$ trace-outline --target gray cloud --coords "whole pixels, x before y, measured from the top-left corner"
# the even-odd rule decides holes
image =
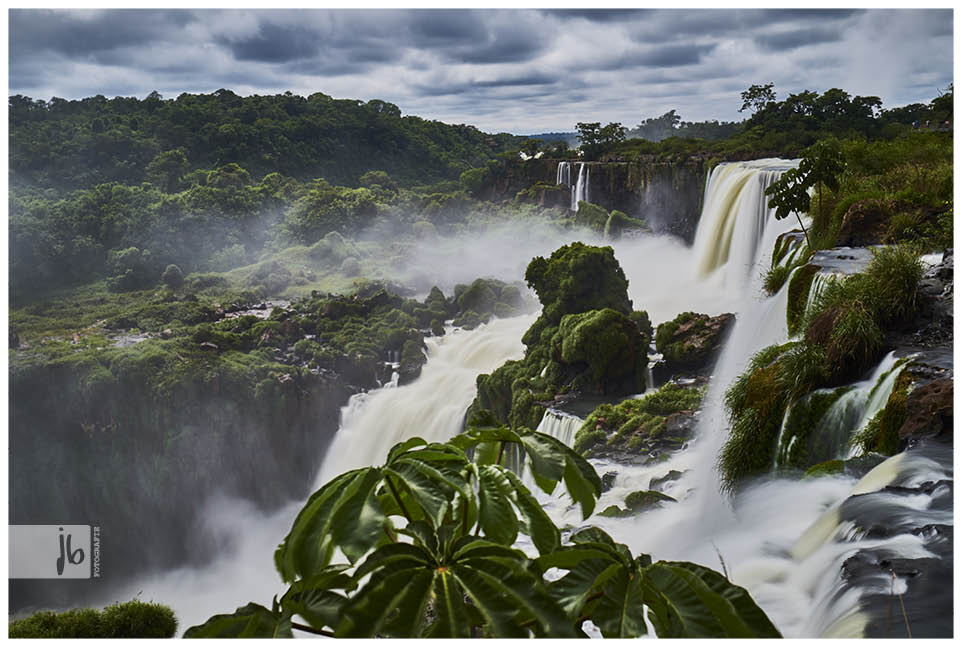
[[[772,51],[790,51],[806,46],[823,43],[834,43],[842,40],[842,35],[839,30],[832,28],[808,28],[760,35],[753,40],[764,49]]]
[[[404,113],[457,123],[471,123],[485,130],[524,133],[572,129],[576,121],[619,121],[629,125],[676,108],[685,120],[738,120],[739,92],[752,84],[773,81],[780,98],[794,92],[840,87],[853,94],[879,95],[887,107],[931,99],[953,79],[952,10],[795,9],[791,10],[617,9],[499,10],[215,10],[10,10],[9,91],[34,97],[143,96],[155,89],[167,97],[228,87],[239,94],[314,93],[365,100],[379,98],[399,105]]]

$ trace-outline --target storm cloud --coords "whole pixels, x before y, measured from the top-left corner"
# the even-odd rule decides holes
[[[928,101],[953,80],[952,10],[946,9],[912,10],[822,9],[738,10],[607,9],[457,9],[257,10],[231,9],[9,10],[9,93],[34,97],[145,96],[155,89],[165,97],[228,88],[241,95],[292,92],[306,96],[316,92],[349,99],[381,99],[398,105],[405,114],[474,125],[485,130],[524,133],[573,130],[576,121],[617,121],[629,126],[675,108],[684,120],[739,119],[740,91],[755,83],[774,82],[779,98],[807,89],[821,91],[837,86],[855,94],[880,96],[887,107]]]

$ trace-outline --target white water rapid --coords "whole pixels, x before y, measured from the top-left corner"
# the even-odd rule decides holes
[[[736,321],[713,372],[694,441],[666,461],[644,466],[626,466],[603,460],[591,460],[599,475],[614,473],[594,512],[622,502],[634,490],[657,489],[678,501],[625,519],[592,516],[586,523],[602,527],[637,553],[650,553],[656,559],[694,561],[727,573],[735,583],[745,586],[785,636],[861,635],[866,620],[858,608],[859,590],[842,591],[838,583],[841,561],[864,548],[890,543],[847,534],[841,504],[860,488],[853,479],[838,475],[802,481],[782,479],[760,481],[741,491],[733,503],[719,493],[715,463],[729,429],[722,403],[724,392],[760,348],[788,341],[786,321],[787,285],[773,297],[763,297],[761,278],[778,235],[797,226],[792,220],[776,221],[765,204],[764,188],[795,163],[779,159],[718,165],[707,180],[704,207],[693,247],[686,247],[673,237],[652,236],[612,244],[627,277],[635,309],[645,309],[656,326],[684,311],[736,313]],[[472,332],[454,331],[428,341],[428,360],[419,378],[407,386],[383,388],[353,397],[342,411],[341,427],[319,467],[318,484],[348,469],[381,463],[392,444],[412,436],[441,441],[458,432],[465,410],[475,395],[475,377],[523,354],[521,335],[533,320],[533,316],[494,321]],[[234,504],[220,505],[210,523],[214,533],[229,541],[222,559],[209,568],[173,571],[136,586],[143,598],[172,604],[181,620],[180,631],[217,613],[229,612],[251,600],[266,603],[283,588],[273,568],[271,551],[287,532],[302,501],[267,516]],[[899,476],[907,484],[917,484],[919,475],[906,470],[923,466],[929,475],[938,475],[939,466],[904,454],[876,468],[862,483]],[[538,428],[571,445],[581,420],[548,410]],[[556,523],[576,527],[584,524],[564,493],[539,497]],[[587,200],[587,165],[581,164],[571,200]],[[560,164],[557,182],[571,185],[570,162]],[[875,376],[868,390],[870,398],[882,395]],[[925,549],[909,549],[910,557],[920,557]],[[889,545],[910,544],[904,538]]]

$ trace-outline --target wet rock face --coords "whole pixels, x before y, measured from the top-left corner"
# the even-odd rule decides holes
[[[953,428],[953,379],[938,379],[916,387],[906,398],[906,408],[908,412],[908,418],[899,430],[899,440],[903,444],[929,437],[951,437]]]
[[[891,207],[884,202],[876,199],[866,199],[852,204],[843,217],[841,228],[836,240],[836,246],[845,246],[856,247],[880,244],[885,233],[891,213]]]
[[[654,370],[656,383],[680,372],[689,374],[709,369],[720,351],[726,335],[734,324],[735,318],[734,314],[726,313],[711,317],[705,314],[686,312],[673,320],[658,326],[655,339],[657,351],[663,355],[663,361],[656,365]]]

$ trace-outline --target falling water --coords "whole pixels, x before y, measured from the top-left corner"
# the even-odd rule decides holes
[[[571,186],[571,181],[570,179],[571,175],[570,171],[571,163],[564,161],[563,162],[559,162],[556,174],[556,185]]]
[[[381,464],[393,445],[417,435],[430,442],[446,440],[460,431],[464,414],[476,394],[476,376],[495,370],[506,361],[523,357],[522,335],[534,320],[534,315],[495,320],[474,330],[455,330],[442,336],[427,339],[428,361],[416,382],[398,388],[384,389],[353,396],[342,412],[341,425],[322,463],[317,482],[318,487],[346,470]]]
[[[536,428],[537,431],[550,435],[570,447],[574,447],[574,441],[575,433],[580,429],[584,422],[581,418],[550,409],[547,409],[541,421]]]
[[[588,186],[590,170],[588,166],[584,163],[580,163],[578,176],[576,185],[572,188],[571,211],[577,211],[579,202],[582,201],[589,202]]]

